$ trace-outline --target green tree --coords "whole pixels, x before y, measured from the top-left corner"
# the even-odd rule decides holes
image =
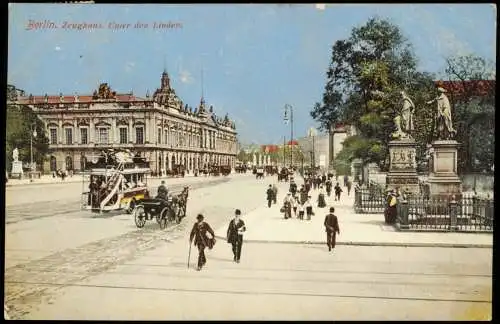
[[[456,86],[454,90],[449,93],[450,100],[453,107],[453,113],[457,131],[456,139],[460,144],[458,151],[458,172],[483,171],[490,171],[494,161],[495,107],[496,85],[495,64],[475,55],[467,55],[447,58],[447,66],[445,70],[449,81],[453,82]]]
[[[44,130],[44,124],[38,117],[29,107],[25,106],[16,105],[16,101],[17,97],[15,93],[15,87],[9,86],[7,90],[7,94],[8,100],[6,110],[6,129],[5,158],[7,171],[12,168],[12,153],[15,147],[19,149],[19,160],[29,164],[31,157],[31,151],[30,151],[32,131],[36,131],[37,136],[33,138],[32,146],[33,152],[33,161],[38,165],[42,165],[48,152],[49,142]]]
[[[360,158],[366,163],[376,162],[384,171],[388,166],[388,153],[387,144],[394,129],[393,119],[401,108],[401,90],[405,90],[417,104],[425,101],[422,99],[432,82],[432,76],[416,70],[417,61],[410,44],[398,28],[387,20],[372,18],[365,25],[353,28],[349,39],[336,41],[332,48],[332,57],[327,73],[327,80],[322,104],[316,103],[310,114],[324,129],[338,122],[354,125],[360,134],[346,143],[354,145],[354,149],[347,149],[356,158]],[[421,139],[429,137],[429,128],[416,126],[414,137]],[[430,107],[424,105],[416,107],[423,116],[429,115]]]

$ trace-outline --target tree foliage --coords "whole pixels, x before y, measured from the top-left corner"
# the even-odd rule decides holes
[[[481,171],[490,171],[494,162],[495,114],[495,106],[496,86],[494,81],[496,77],[494,63],[474,55],[451,57],[447,59],[447,66],[445,70],[449,81],[453,82],[454,87],[450,94],[450,100],[453,106],[453,113],[457,131],[457,140],[461,145],[458,151],[458,166],[459,172]]]
[[[415,102],[417,113],[422,115],[419,121],[425,121],[430,115],[431,108],[423,104],[433,83],[431,75],[417,71],[417,61],[411,46],[398,27],[386,20],[373,18],[362,26],[353,28],[349,38],[336,41],[332,48],[332,57],[327,73],[327,79],[322,103],[316,103],[310,114],[324,129],[339,122],[356,126],[360,134],[344,143],[345,146],[353,145],[354,149],[346,148],[355,158],[361,158],[366,163],[376,162],[382,169],[387,169],[388,161],[386,157],[388,153],[387,144],[394,129],[393,119],[401,108],[401,98],[400,91],[405,90]],[[414,137],[429,138],[429,122],[421,126],[416,125]]]
[[[18,147],[19,155],[19,160],[25,163],[29,163],[31,159],[30,143],[31,139],[32,131],[36,130],[37,137],[33,137],[32,147],[33,151],[33,161],[40,165],[42,165],[48,150],[48,145],[49,141],[45,134],[43,122],[37,116],[29,107],[16,105],[15,102],[16,98],[15,87],[11,86],[7,90],[7,98],[8,98],[6,118],[6,129],[5,158],[7,170],[10,170],[12,165],[12,154],[14,149]]]

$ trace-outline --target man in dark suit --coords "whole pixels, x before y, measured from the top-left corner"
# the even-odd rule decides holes
[[[327,235],[327,243],[329,251],[331,251],[335,248],[336,240],[336,234],[340,234],[340,232],[337,215],[336,217],[334,214],[334,210],[335,211],[334,207],[330,207],[330,212],[325,218],[324,224]]]
[[[269,186],[266,192],[267,196],[268,206],[270,208],[274,199],[274,191],[271,184]]]
[[[240,219],[241,211],[238,209],[236,209],[234,219],[231,220],[227,231],[227,242],[232,244],[233,260],[239,264],[240,259],[243,240],[243,233],[247,230],[244,221]]]
[[[194,225],[190,234],[190,245],[194,239],[194,244],[198,247],[199,253],[197,271],[201,270],[201,269],[206,263],[206,259],[204,251],[206,247],[212,248],[214,243],[215,238],[215,234],[209,224],[203,221],[204,218],[202,214],[198,214],[197,221]],[[211,238],[207,237],[207,231],[211,236]]]

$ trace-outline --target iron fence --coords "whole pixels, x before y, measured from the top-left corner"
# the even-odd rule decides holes
[[[396,221],[398,229],[405,230],[457,231],[468,232],[493,232],[494,210],[494,201],[490,199],[486,199],[477,197],[464,197],[460,199],[429,199],[421,197],[412,197],[399,202],[397,208],[397,217]]]
[[[384,192],[382,188],[378,186],[370,186],[363,188],[355,188],[355,194],[354,209],[356,213],[384,213],[385,208],[387,204],[387,196]]]

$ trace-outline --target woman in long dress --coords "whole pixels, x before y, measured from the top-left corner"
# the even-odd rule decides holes
[[[322,185],[319,190],[318,201],[318,208],[322,208],[326,207],[325,195],[325,191]]]

